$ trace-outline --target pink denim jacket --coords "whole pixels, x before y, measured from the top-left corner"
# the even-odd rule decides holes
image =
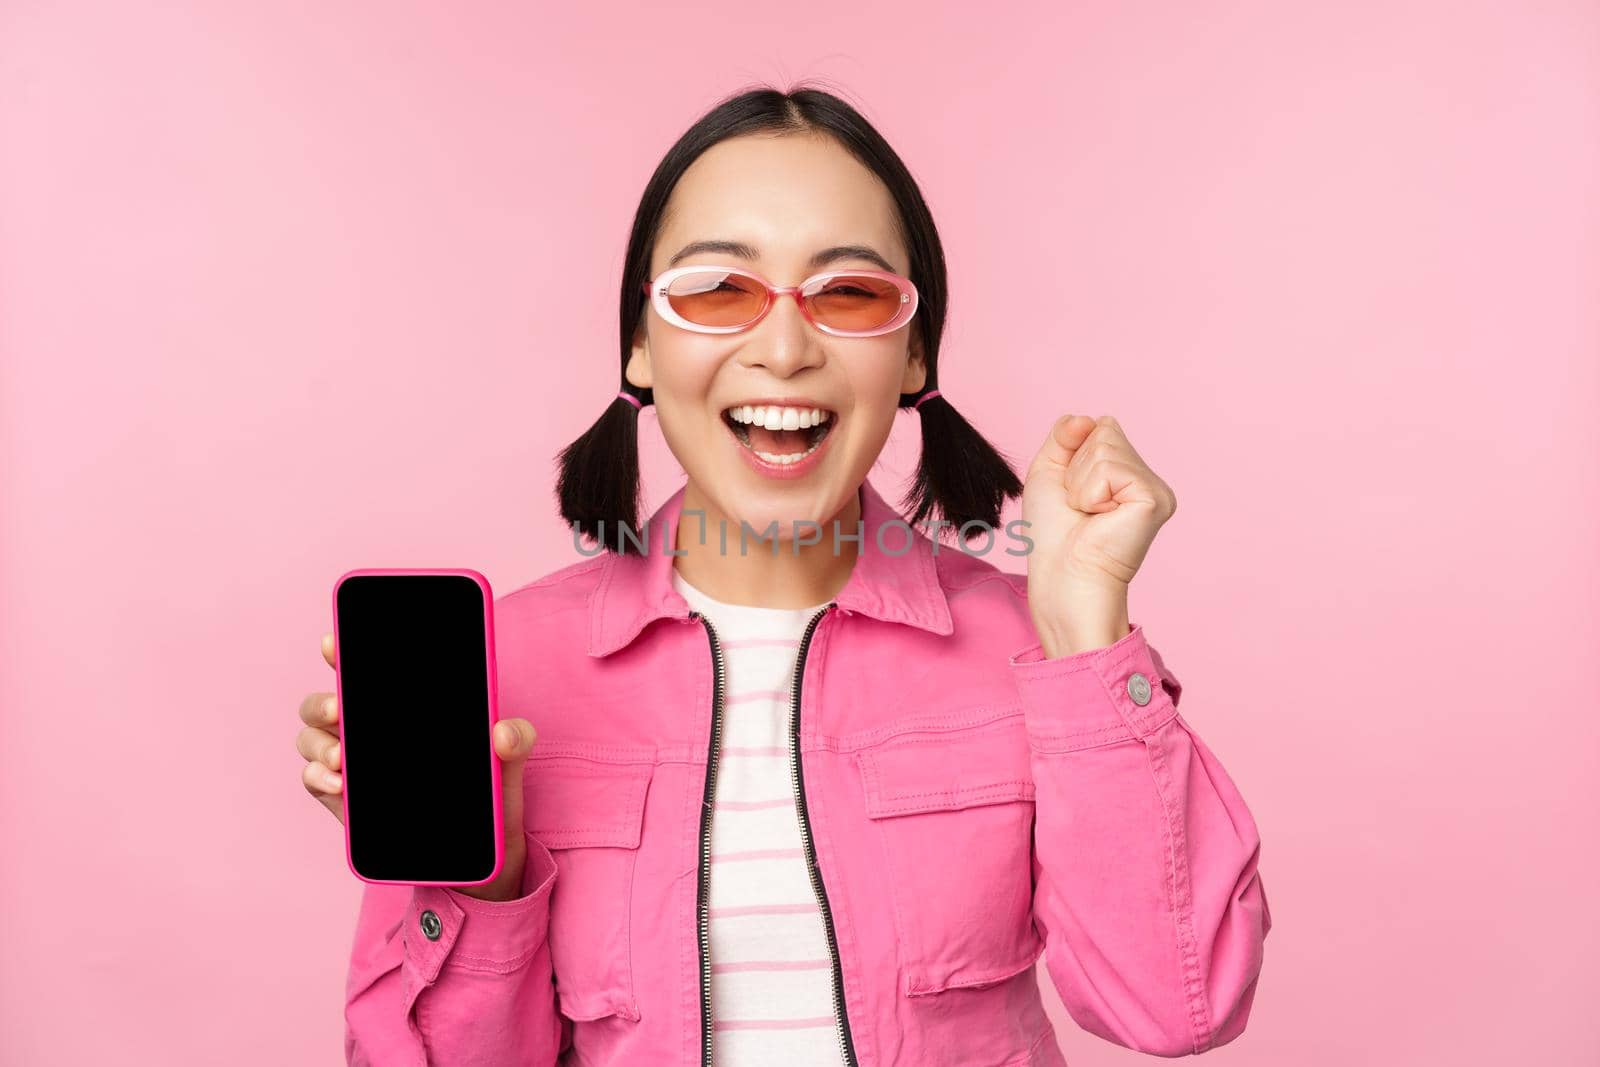
[[[1077,1025],[1114,1043],[1163,1057],[1199,1053],[1237,1038],[1249,1016],[1271,920],[1260,874],[1258,829],[1233,781],[1177,709],[1181,686],[1137,624],[1112,646],[1046,660],[1027,610],[1025,577],[914,532],[868,481],[860,489],[864,535],[847,585],[812,619],[800,648],[790,762],[803,838],[829,943],[843,1062],[862,1067],[1065,1067],[1037,986],[1038,956]],[[671,586],[672,538],[685,491],[681,488],[648,520],[649,555],[587,557],[495,600],[500,713],[528,718],[540,733],[525,771],[527,866],[520,899],[486,903],[444,887],[365,886],[350,962],[345,1009],[347,1062],[378,1067],[548,1067],[555,1064],[708,1066],[713,1062],[707,926],[709,824],[723,692],[723,664],[714,630]],[[699,536],[692,512],[682,537]]]

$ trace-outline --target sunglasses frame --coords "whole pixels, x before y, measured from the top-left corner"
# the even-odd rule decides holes
[[[749,269],[716,264],[692,264],[670,268],[642,286],[651,304],[664,320],[683,329],[703,334],[732,334],[752,329],[764,319],[782,294],[794,295],[804,319],[824,334],[847,338],[875,337],[893,332],[912,321],[921,299],[914,283],[902,276],[888,272],[865,269],[832,270],[811,276],[797,286],[779,287]],[[732,326],[706,326],[688,321],[672,307],[668,294],[670,284],[681,276],[706,271],[714,271],[737,275],[752,280],[766,290],[764,304],[748,322]],[[884,325],[865,331],[849,331],[836,329],[819,322],[813,317],[804,297],[808,291],[840,276],[862,276],[888,281],[901,292],[901,305],[895,315]]]

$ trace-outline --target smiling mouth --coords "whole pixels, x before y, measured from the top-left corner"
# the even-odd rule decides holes
[[[836,419],[834,413],[826,409],[739,405],[723,410],[721,417],[739,442],[769,464],[787,465],[802,460],[816,449],[831,431]]]

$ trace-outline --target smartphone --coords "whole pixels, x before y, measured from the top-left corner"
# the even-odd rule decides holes
[[[348,571],[337,580],[333,596],[338,718],[348,867],[360,880],[376,883],[423,885],[480,885],[497,877],[504,859],[500,769],[491,734],[498,719],[492,591],[484,576],[471,569],[366,568]]]

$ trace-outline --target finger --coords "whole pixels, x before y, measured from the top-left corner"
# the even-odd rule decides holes
[[[1076,509],[1088,513],[1099,513],[1113,510],[1133,500],[1148,499],[1148,493],[1142,491],[1139,471],[1131,465],[1116,459],[1101,459],[1069,475],[1067,497]]]
[[[330,667],[336,667],[336,658],[335,635],[330,632],[326,632],[322,635],[321,644],[321,649],[323,657]]]
[[[503,829],[506,836],[521,835],[523,827],[523,773],[526,761],[537,738],[536,729],[524,718],[509,718],[500,720],[494,730],[494,742],[496,753],[501,760],[501,782],[504,825]]]
[[[1117,419],[1110,415],[1105,415],[1096,420],[1097,426],[1103,436],[1110,440],[1118,443],[1131,451],[1131,444],[1128,440],[1126,433]]]
[[[296,745],[297,752],[306,760],[319,762],[331,770],[339,770],[339,762],[342,755],[338,736],[320,728],[308,726],[302,729],[297,736]]]
[[[340,823],[344,824],[344,802],[342,794],[342,783],[322,780],[320,775],[312,776],[318,765],[313,763],[305,764],[308,773],[303,779],[307,792],[335,816]]]
[[[1098,435],[1098,427],[1086,437],[1083,443],[1075,452],[1064,473],[1064,479],[1069,485],[1078,484],[1083,478],[1086,472],[1097,463],[1115,457],[1111,447],[1103,437]]]
[[[499,721],[495,727],[494,738],[496,753],[503,761],[527,758],[536,739],[537,734],[531,723],[522,718],[506,718]]]
[[[1094,419],[1094,427],[1087,441],[1099,446],[1107,458],[1121,459],[1135,467],[1147,466],[1144,458],[1128,439],[1128,432],[1122,429],[1122,423],[1108,414],[1102,414],[1101,418]]]
[[[1134,501],[1146,502],[1164,510],[1167,519],[1176,511],[1176,500],[1171,488],[1150,467],[1132,443],[1118,420],[1107,414],[1096,420],[1096,426],[1076,458],[1087,473],[1100,462],[1112,463],[1122,468],[1109,482],[1109,492],[1118,505]]]
[[[303,700],[299,710],[300,719],[309,725],[327,728],[338,722],[338,713],[336,695],[330,692],[319,691],[308,694]]]
[[[1120,426],[1112,416],[1104,416],[1097,420],[1068,465],[1066,476],[1069,482],[1080,479],[1096,464],[1103,461],[1117,462],[1133,468],[1144,467],[1143,461],[1134,450]]]
[[[328,769],[317,761],[309,761],[303,766],[302,777],[303,785],[312,796],[329,795],[338,796],[342,790],[342,774]]]

